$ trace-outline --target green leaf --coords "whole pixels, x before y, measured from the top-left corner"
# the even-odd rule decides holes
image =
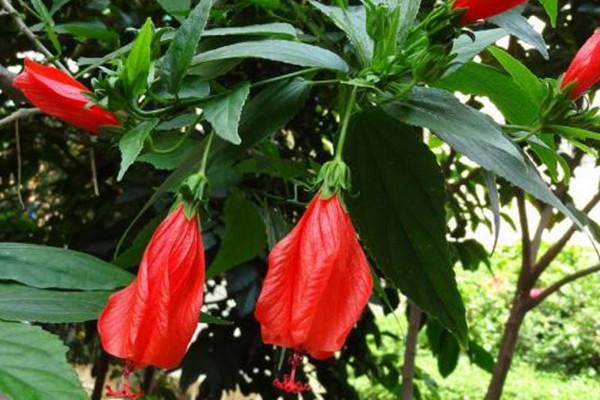
[[[400,12],[400,19],[398,28],[397,41],[398,45],[402,45],[407,37],[409,33],[411,28],[415,25],[415,21],[418,15],[419,10],[421,5],[421,0],[399,0]]]
[[[416,126],[429,128],[447,143],[479,165],[514,184],[540,200],[555,207],[571,219],[578,227],[583,228],[583,224],[572,213],[554,194],[541,177],[535,166],[531,162],[511,140],[506,137],[498,125],[485,115],[461,103],[451,94],[447,92],[429,88],[415,88],[410,98],[404,103],[391,103],[384,106],[385,112],[406,123]]]
[[[370,109],[355,116],[351,123],[345,157],[352,171],[352,192],[357,194],[344,197],[350,214],[367,249],[389,280],[417,305],[453,332],[466,344],[467,330],[464,306],[457,288],[446,238],[445,193],[443,176],[432,152],[420,141],[414,128],[399,123],[378,109]]]
[[[557,19],[558,13],[558,0],[539,0],[541,4],[542,4],[548,15],[550,17],[551,25],[554,29],[556,26]]]
[[[315,0],[310,0],[310,3],[316,8],[332,20],[338,28],[342,30],[347,36],[355,50],[359,60],[362,66],[368,66],[373,56],[373,41],[367,32],[367,18],[364,6],[354,6],[343,9],[339,7],[325,5]]]
[[[452,54],[456,55],[451,66],[448,69],[444,75],[447,76],[454,72],[464,64],[472,60],[476,56],[482,52],[488,47],[508,35],[503,29],[489,29],[475,32],[471,35],[464,34],[458,37],[453,43]]]
[[[266,228],[262,218],[256,207],[239,191],[235,191],[228,197],[224,207],[225,229],[224,237],[220,248],[213,262],[207,271],[207,279],[227,271],[234,267],[254,258],[263,252],[266,247],[267,240],[266,235]]]
[[[485,248],[477,241],[473,239],[469,239],[463,241],[452,243],[457,253],[459,259],[463,267],[463,269],[471,271],[476,271],[483,262],[489,269],[491,266],[489,256]]]
[[[66,361],[67,347],[61,342],[59,338],[43,330],[39,327],[25,324],[0,321],[0,393],[12,400],[84,400],[88,398],[76,374]]]
[[[112,40],[118,37],[118,35],[115,31],[110,29],[103,23],[99,21],[86,22],[82,21],[78,21],[57,25],[55,27],[56,32],[70,34],[76,37],[101,40]]]
[[[176,150],[165,153],[155,153],[149,152],[139,156],[136,161],[150,163],[155,169],[162,170],[172,170],[176,168],[180,165],[182,159],[185,159],[191,156],[201,157],[202,141],[195,139],[187,138]],[[180,138],[174,137],[171,141],[165,140],[156,140],[160,137],[154,137],[154,144],[156,148],[166,148],[173,147],[167,143],[173,143],[180,140]],[[176,136],[172,133],[168,135],[160,135],[163,136]]]
[[[128,56],[125,62],[125,68],[126,82],[127,86],[133,95],[136,96],[144,92],[147,86],[147,80],[150,69],[151,61],[151,48],[153,33],[152,22],[149,17],[139,32],[137,37],[132,46]]]
[[[501,218],[500,201],[498,189],[496,182],[496,176],[492,173],[486,170],[483,170],[483,179],[487,189],[491,210],[493,214],[494,228],[494,240],[491,252],[489,253],[493,254],[497,246],[499,239],[501,227]]]
[[[468,351],[468,356],[471,362],[480,368],[492,374],[496,363],[493,355],[477,343],[473,341],[470,341]]]
[[[544,128],[552,132],[571,139],[576,138],[576,139],[585,140],[589,139],[593,140],[600,141],[600,132],[591,131],[589,130],[575,127],[559,125],[546,125]]]
[[[177,93],[176,94],[170,93],[169,89],[163,85],[158,84],[158,89],[155,95],[162,100],[167,101],[172,101],[176,99],[183,100],[199,100],[208,97],[210,94],[210,86],[208,81],[200,77],[194,76],[186,76],[183,80]]]
[[[73,290],[110,290],[127,285],[134,278],[131,274],[97,258],[86,254],[61,248],[21,243],[0,243],[0,276],[4,280],[13,280],[31,286],[39,288],[61,288]]]
[[[55,23],[50,12],[43,2],[42,0],[31,0],[31,3],[36,14],[39,19],[42,23],[48,37],[54,48],[59,55],[62,53],[62,49],[60,41],[58,39],[55,29]]]
[[[546,44],[542,35],[536,31],[533,28],[525,17],[521,15],[521,10],[517,8],[518,9],[513,9],[489,19],[489,21],[497,25],[502,28],[511,35],[534,47],[547,60],[549,59],[549,55]]]
[[[546,95],[546,91],[545,87],[538,77],[534,74],[523,64],[504,50],[494,46],[488,49],[490,53],[494,56],[503,67],[512,77],[514,81],[523,91],[536,105],[542,102]]]
[[[163,61],[161,65],[162,77],[165,81],[167,87],[171,93],[177,93],[190,64],[209,17],[213,2],[213,0],[201,0],[195,8],[191,12],[177,31],[166,53]]]
[[[447,330],[434,321],[428,321],[427,326],[427,335],[431,350],[437,357],[437,362],[438,370],[444,378],[450,375],[455,369],[458,363],[460,352],[460,345],[454,336]]]
[[[281,6],[281,0],[250,0],[251,2],[260,7],[266,10],[273,11],[278,10]]]
[[[179,20],[182,20],[188,13],[191,7],[191,0],[157,0],[164,10],[170,14],[174,16]]]
[[[250,92],[250,86],[246,81],[227,95],[218,97],[204,105],[204,113],[205,117],[210,123],[214,129],[216,134],[223,139],[234,144],[241,144],[241,139],[238,133],[238,128],[242,110]]]
[[[124,134],[119,142],[119,150],[120,148],[122,158],[118,175],[117,180],[121,181],[127,170],[135,161],[143,149],[145,141],[149,135],[158,124],[160,120],[158,119],[154,119],[150,120],[144,121]]]
[[[162,222],[163,216],[159,216],[152,219],[142,228],[133,241],[130,247],[116,258],[114,261],[115,264],[123,268],[127,268],[139,265],[141,262],[145,249],[158,225]]]
[[[211,61],[241,58],[253,58],[266,59],[300,66],[311,67],[316,67],[338,71],[347,72],[349,68],[345,61],[336,54],[323,48],[316,46],[298,42],[272,39],[255,41],[241,42],[211,50],[197,55],[193,58],[192,65],[196,66]]]
[[[50,10],[50,14],[53,15],[58,11],[65,5],[69,3],[72,0],[52,0],[52,5]]]
[[[262,36],[279,37],[293,39],[297,37],[296,29],[291,25],[287,23],[266,23],[264,24],[260,24],[237,27],[226,27],[209,29],[205,30],[202,36],[204,37],[223,36],[236,36],[240,35],[247,36]]]
[[[46,290],[15,284],[0,284],[0,319],[16,321],[27,321],[32,322],[55,323],[82,322],[96,319],[103,308],[111,292],[103,291],[66,291]]]
[[[498,108],[509,122],[520,125],[527,125],[533,122],[537,117],[539,111],[538,107],[510,77],[497,69],[488,65],[471,62],[465,64],[455,72],[435,83],[435,87],[444,89],[451,92],[458,91],[465,94],[488,97]],[[515,101],[518,97],[519,101]]]

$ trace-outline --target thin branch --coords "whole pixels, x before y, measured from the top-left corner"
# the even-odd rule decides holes
[[[478,168],[471,171],[464,177],[453,183],[448,185],[448,191],[449,193],[453,193],[457,191],[462,186],[468,183],[475,178],[480,174],[481,170],[482,169]]]
[[[566,231],[560,239],[545,252],[533,268],[534,272],[533,275],[536,280],[560,253],[578,229],[576,225],[572,224],[570,228]],[[587,215],[600,201],[600,191],[586,204],[582,211]]]
[[[417,346],[417,341],[423,312],[414,303],[410,302],[409,305],[409,326],[405,346],[405,350],[402,374],[402,400],[412,400],[413,398],[415,366],[415,362]]]
[[[26,24],[22,18],[20,13],[14,8],[10,0],[0,0],[0,4],[7,12],[12,18],[21,32],[27,36],[33,43],[39,51],[45,55],[50,61],[54,63],[60,68],[66,72],[69,73],[68,69],[52,54],[44,45],[30,29]]]
[[[20,204],[23,210],[26,208],[23,200],[22,191],[22,161],[20,139],[19,121],[18,118],[15,122],[15,138],[17,158],[17,196]]]
[[[516,195],[520,225],[521,226],[522,256],[522,266],[521,275],[527,275],[531,271],[533,262],[531,241],[528,218],[526,207],[524,191],[519,190]]]
[[[3,119],[0,119],[0,129],[5,126],[9,125],[18,120],[24,118],[37,114],[41,112],[38,108],[29,108],[27,109],[21,109],[17,110]]]
[[[545,289],[536,297],[528,305],[530,309],[538,305],[542,302],[548,297],[559,290],[566,285],[584,277],[600,271],[600,264],[592,267],[587,268],[569,275],[562,279],[556,282]]]

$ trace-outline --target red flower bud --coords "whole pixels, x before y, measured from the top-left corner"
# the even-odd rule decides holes
[[[136,279],[126,288],[112,295],[98,320],[98,329],[103,347],[108,353],[126,360],[136,368],[151,365],[168,369],[177,367],[180,363],[199,321],[200,308],[202,303],[205,272],[204,252],[199,223],[196,215],[189,220],[185,215],[183,206],[179,206],[158,226],[145,251]]]
[[[13,86],[20,89],[29,102],[47,114],[60,119],[72,125],[92,133],[97,133],[100,127],[107,125],[120,125],[119,121],[115,115],[99,106],[91,104],[91,100],[82,94],[91,92],[90,90],[64,72],[52,67],[42,65],[25,58],[24,71],[14,79]]]
[[[465,13],[461,20],[462,25],[467,25],[481,19],[486,19],[495,16],[518,6],[527,2],[527,0],[456,0],[453,5],[454,10],[464,9]]]
[[[372,292],[372,277],[366,257],[357,239],[356,233],[349,216],[342,207],[338,195],[334,195],[327,200],[318,195],[314,198],[294,229],[274,247],[269,256],[269,269],[256,306],[255,315],[261,326],[263,342],[304,351],[316,359],[326,359],[341,349],[347,336],[359,318]]]
[[[577,99],[593,86],[600,81],[600,28],[592,35],[578,52],[572,62],[562,80],[561,87],[563,89],[570,84],[576,85],[570,93],[571,99]]]

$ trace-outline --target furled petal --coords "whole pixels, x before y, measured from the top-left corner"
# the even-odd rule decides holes
[[[108,353],[132,362],[137,366],[152,365],[164,368],[175,368],[180,364],[197,325],[203,296],[204,272],[205,267],[203,247],[197,217],[187,220],[182,207],[174,211],[157,228],[146,250],[136,279],[126,288],[112,295],[98,321],[98,327],[103,347]]]
[[[101,127],[107,125],[120,125],[116,115],[96,105],[89,106],[90,100],[82,94],[90,90],[67,74],[55,68],[42,65],[26,58],[24,72],[18,75],[13,82],[14,86],[21,90],[30,103],[37,107],[45,113],[65,121],[70,124],[96,134]]]
[[[563,78],[561,86],[563,88],[576,81],[575,87],[570,94],[573,99],[578,98],[593,86],[600,81],[600,28],[590,37],[574,58]]]
[[[461,23],[465,25],[469,24],[481,19],[489,18],[502,13],[527,2],[527,0],[456,0],[454,3],[454,9],[466,9],[465,13],[462,18]]]
[[[372,282],[369,267],[349,217],[342,207],[337,196],[324,200],[317,194],[292,232],[274,247],[269,257],[269,269],[256,308],[256,317],[260,323],[264,342],[304,350],[316,358],[327,358],[342,347],[346,337],[358,319],[368,301],[372,288]]]

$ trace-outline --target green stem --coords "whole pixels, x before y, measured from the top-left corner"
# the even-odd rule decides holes
[[[211,131],[207,138],[207,143],[204,150],[200,167],[199,172],[201,175],[206,176],[206,170],[208,162],[208,159],[213,140],[214,135],[214,131]]]
[[[148,144],[152,152],[158,154],[167,154],[172,152],[178,149],[184,143],[188,136],[189,131],[186,131],[174,145],[166,149],[162,149],[155,147],[153,140],[151,136],[148,137]]]
[[[342,154],[347,134],[350,119],[356,100],[357,87],[355,85],[351,91],[350,96],[346,104],[346,108],[344,112],[340,133],[337,144],[336,148],[335,161],[342,161]]]

